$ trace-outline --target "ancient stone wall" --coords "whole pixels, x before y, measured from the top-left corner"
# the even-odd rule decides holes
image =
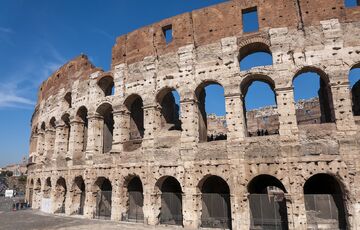
[[[360,7],[346,8],[341,0],[323,0],[313,1],[297,0],[239,1],[235,0],[174,17],[119,37],[113,49],[112,69],[108,73],[96,68],[82,55],[62,67],[41,86],[38,101],[33,115],[27,195],[34,208],[39,208],[44,195],[51,197],[53,213],[64,212],[69,215],[80,214],[90,218],[109,218],[119,221],[139,221],[150,225],[175,224],[191,229],[214,227],[236,229],[265,228],[266,215],[255,211],[259,206],[269,208],[269,202],[280,208],[268,210],[274,225],[282,229],[360,229],[359,182],[359,118],[352,113],[353,103],[348,79],[349,71],[360,63]],[[249,135],[251,126],[247,125],[244,97],[250,84],[256,80],[265,81],[275,91],[276,105],[272,110],[277,114],[278,132],[265,136]],[[219,84],[224,88],[226,112],[225,118],[227,127],[226,140],[208,141],[207,115],[204,108],[204,87],[210,84]],[[316,72],[322,79],[320,109],[314,109],[317,122],[301,124],[296,120],[312,108],[311,103],[300,108],[294,101],[293,79],[303,72]],[[248,70],[241,70],[239,60],[255,51],[265,51],[272,55],[273,65],[255,67]],[[242,10],[258,9],[259,31],[248,33],[242,31]],[[163,99],[174,89],[180,94],[180,122],[165,118],[174,113],[173,99]],[[338,217],[316,216],[316,212],[325,211],[312,207],[310,202],[320,202],[324,199],[336,209],[326,210]],[[173,41],[166,44],[162,30],[170,25],[173,31]]]

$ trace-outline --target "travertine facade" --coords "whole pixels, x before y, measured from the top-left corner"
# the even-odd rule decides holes
[[[360,96],[351,94],[348,77],[349,71],[360,64],[360,7],[346,8],[342,0],[259,0],[245,1],[236,0],[170,18],[120,37],[113,48],[111,71],[105,72],[93,66],[83,55],[67,63],[42,84],[32,121],[32,128],[27,196],[32,202],[32,207],[46,209],[51,212],[64,212],[68,215],[82,214],[88,218],[109,217],[114,220],[135,220],[151,225],[168,223],[181,225],[185,228],[220,227],[235,229],[268,229],[280,223],[281,229],[360,229],[359,118],[352,108],[352,99]],[[276,94],[279,134],[264,136],[249,136],[243,102],[248,87],[255,79],[269,83]],[[321,78],[320,100],[321,108],[321,124],[297,125],[292,83],[295,76],[308,71],[316,72]],[[226,109],[227,139],[207,142],[206,117],[204,106],[204,87],[213,83],[219,84],[224,88]],[[272,54],[273,65],[256,67],[246,71],[240,70],[239,61],[256,50]],[[259,31],[251,33],[242,33],[242,12],[257,6]],[[326,215],[328,205],[314,208],[309,199],[320,200],[328,195],[331,213]],[[180,95],[180,119],[171,92],[175,89]],[[173,29],[173,41],[166,45],[163,29]],[[268,208],[266,202],[273,202],[269,214],[258,213],[255,208]],[[267,197],[260,206],[261,194]]]

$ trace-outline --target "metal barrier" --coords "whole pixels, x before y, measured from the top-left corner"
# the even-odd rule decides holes
[[[252,193],[249,197],[250,208],[251,212],[251,225],[250,229],[259,230],[259,229],[274,230],[288,230],[288,223],[287,212],[286,201],[283,195],[253,194]]]
[[[180,193],[164,192],[161,195],[161,205],[160,222],[161,224],[178,225],[182,225],[183,221],[182,210],[182,194]]]
[[[304,194],[305,205],[307,218],[308,229],[347,229],[346,224],[346,220],[344,207],[343,200],[341,195],[329,194]]]
[[[111,217],[111,209],[112,195],[112,191],[99,191],[96,198],[96,209],[94,218],[101,219],[110,219]]]
[[[201,227],[207,227],[216,228],[231,229],[231,215],[230,198],[230,194],[208,193],[202,193],[202,210],[201,223]]]
[[[77,208],[76,214],[81,215],[85,214],[84,213],[85,196],[85,192],[83,191],[82,191],[80,197],[80,203],[78,209]]]
[[[139,191],[131,191],[128,193],[129,201],[129,208],[127,213],[123,213],[122,216],[122,221],[127,221],[132,222],[143,223],[144,219],[143,208],[143,202],[144,198],[143,197],[143,193]]]

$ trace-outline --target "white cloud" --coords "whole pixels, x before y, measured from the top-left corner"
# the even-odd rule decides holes
[[[55,47],[48,43],[44,43],[44,52],[40,55],[35,57],[27,58],[17,64],[21,67],[5,75],[5,80],[0,85],[0,109],[5,108],[34,109],[37,92],[40,84],[65,63],[65,58],[59,53]]]
[[[1,27],[0,28],[0,33],[9,33],[7,34],[11,33],[15,33],[14,32],[11,28]]]

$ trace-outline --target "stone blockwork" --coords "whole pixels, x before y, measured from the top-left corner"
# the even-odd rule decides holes
[[[352,113],[352,99],[360,96],[351,94],[348,77],[349,71],[360,64],[360,7],[346,8],[342,0],[259,0],[247,1],[235,0],[170,18],[119,37],[113,47],[111,71],[106,72],[94,67],[83,54],[66,64],[42,84],[32,121],[28,175],[27,197],[35,208],[50,207],[50,213],[64,212],[69,215],[82,214],[88,218],[99,217],[122,221],[140,221],[150,225],[165,224],[177,224],[189,229],[213,227],[237,229],[267,229],[267,224],[283,229],[360,229],[359,144],[360,118]],[[277,105],[271,110],[277,115],[278,131],[266,136],[250,136],[244,102],[248,86],[256,79],[268,83],[275,92]],[[319,91],[320,117],[317,122],[298,125],[293,86],[293,78],[304,72],[315,72],[321,77],[321,87]],[[226,140],[207,141],[207,115],[205,111],[205,85],[218,84],[224,88],[227,126]],[[272,55],[273,65],[255,67],[245,71],[240,68],[239,60],[256,51],[263,51]],[[257,6],[259,31],[244,34],[241,14]],[[162,31],[171,26],[174,39],[167,45]],[[321,202],[324,198],[332,207],[327,210],[326,205],[314,209],[313,201]],[[180,108],[175,105],[171,90],[176,90],[180,96]],[[256,208],[269,208],[269,201],[274,208],[267,214],[256,212]]]

